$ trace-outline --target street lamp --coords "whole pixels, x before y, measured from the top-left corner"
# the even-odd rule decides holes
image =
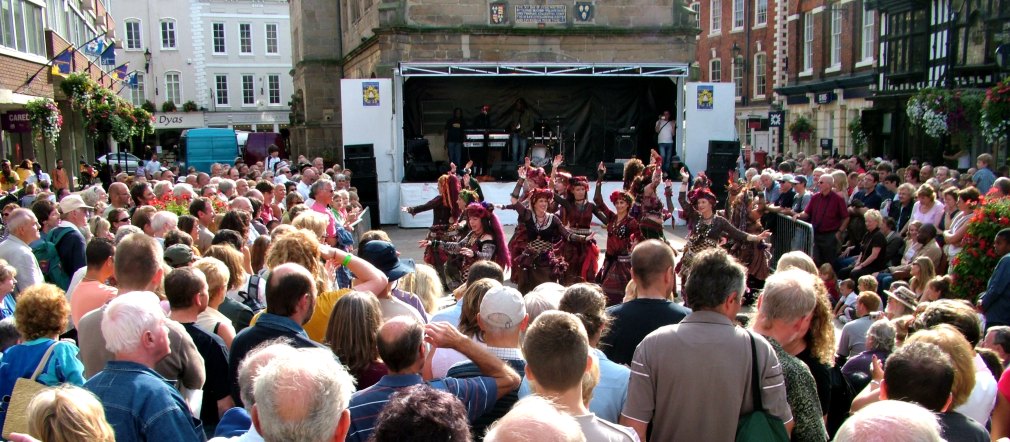
[[[151,53],[149,48],[147,48],[144,53],[145,65],[145,73],[149,73],[150,71],[150,67],[152,59],[152,53]]]
[[[735,41],[732,48],[732,52],[734,57],[734,61],[740,65],[745,72],[747,69],[747,61],[741,53],[743,49]]]

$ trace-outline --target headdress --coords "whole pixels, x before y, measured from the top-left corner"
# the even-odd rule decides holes
[[[489,226],[488,233],[490,233],[494,239],[496,248],[493,260],[504,269],[509,269],[511,261],[510,253],[505,240],[505,236],[500,222],[497,217],[493,212],[494,208],[492,204],[485,202],[474,202],[467,205],[466,210],[467,217],[475,217],[479,218]]]
[[[554,194],[552,190],[548,188],[537,188],[531,191],[530,201],[534,202],[538,199],[544,199],[553,200]]]
[[[453,218],[457,218],[460,214],[460,210],[456,202],[459,196],[460,188],[459,180],[454,173],[447,173],[438,178],[438,190],[444,205],[451,208]]]
[[[692,205],[696,205],[700,199],[708,199],[713,207],[717,204],[717,197],[707,188],[696,188],[688,193],[688,200]]]
[[[588,178],[585,176],[574,176],[569,182],[570,186],[572,187],[576,186],[580,186],[588,188]]]
[[[560,172],[560,171],[555,173],[555,178],[560,178],[564,183],[569,184],[571,183],[572,176],[570,173],[564,172]]]
[[[468,205],[475,202],[480,202],[479,196],[476,191],[469,189],[461,189],[459,193],[459,198],[464,201],[464,205]]]
[[[526,179],[535,185],[535,187],[542,188],[548,186],[548,177],[545,172],[543,168],[535,167],[528,170],[526,174]]]
[[[623,199],[627,202],[630,207],[634,202],[634,198],[630,192],[620,190],[616,190],[611,193],[610,197],[610,201],[616,204],[616,202]]]

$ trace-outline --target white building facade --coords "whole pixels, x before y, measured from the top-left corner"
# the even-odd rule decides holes
[[[182,112],[187,103],[203,113],[203,126],[232,128],[246,131],[277,132],[288,125],[288,102],[293,92],[288,2],[281,0],[160,0],[156,1],[112,0],[118,18],[118,29],[125,60],[130,62],[130,70],[136,72],[138,87],[124,89],[120,95],[138,105],[151,100],[159,114],[166,110],[165,103],[170,101]],[[182,128],[167,126],[160,128]]]

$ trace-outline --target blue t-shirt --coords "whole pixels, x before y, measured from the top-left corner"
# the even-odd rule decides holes
[[[68,383],[78,386],[84,385],[84,368],[77,356],[79,350],[73,343],[64,341],[55,341],[49,338],[40,338],[10,347],[4,354],[0,367],[0,397],[7,398],[13,391],[15,382],[19,378],[30,378],[41,362],[43,357],[50,346],[55,346],[44,369],[37,378],[37,382],[49,386],[54,386],[64,383]],[[7,400],[3,404],[3,409],[0,413],[0,427],[6,415]]]

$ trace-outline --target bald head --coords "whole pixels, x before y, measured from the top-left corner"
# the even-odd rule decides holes
[[[379,355],[392,373],[409,373],[413,370],[420,357],[420,347],[423,343],[424,333],[423,326],[415,318],[404,316],[399,316],[386,321],[379,329],[377,344]]]
[[[633,250],[631,258],[633,277],[637,285],[641,288],[647,288],[656,284],[665,274],[670,273],[672,278],[672,269],[674,265],[672,250],[667,244],[654,239],[639,243]]]
[[[309,271],[299,264],[291,263],[285,263],[274,268],[270,273],[266,290],[267,312],[281,316],[291,317],[297,313],[299,303],[307,296],[311,296],[313,301],[316,294],[314,279]],[[309,317],[301,318],[307,321]],[[312,316],[309,311],[307,316]]]
[[[23,208],[19,208],[12,211],[7,218],[7,227],[12,234],[27,244],[39,239],[38,220],[31,210]]]
[[[123,208],[129,207],[131,199],[130,195],[130,191],[126,184],[121,182],[113,182],[109,188],[109,202],[112,207]]]
[[[235,210],[243,211],[252,214],[253,210],[252,205],[249,199],[245,197],[237,197],[231,201],[230,205],[230,209]]]

